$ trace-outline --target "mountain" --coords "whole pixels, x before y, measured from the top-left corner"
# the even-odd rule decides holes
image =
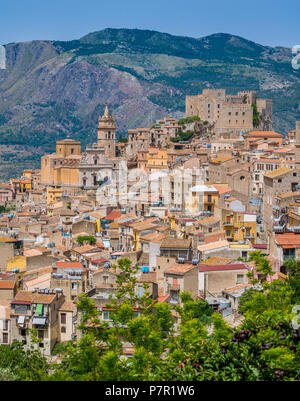
[[[96,140],[97,116],[103,112],[106,101],[115,117],[119,132],[139,126],[149,126],[156,120],[168,115],[179,117],[183,115],[185,106],[185,94],[197,94],[205,88],[225,88],[229,94],[242,90],[256,90],[259,96],[273,99],[275,130],[284,133],[295,127],[295,121],[300,118],[300,70],[294,70],[291,65],[292,52],[289,48],[264,46],[234,35],[219,33],[201,38],[182,37],[154,31],[133,29],[105,29],[71,41],[36,41],[6,44],[7,69],[0,72],[0,177],[5,178],[18,175],[23,168],[38,168],[41,154],[54,150],[55,140],[68,136],[82,140],[83,146]]]

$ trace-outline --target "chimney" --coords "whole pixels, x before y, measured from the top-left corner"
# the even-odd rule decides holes
[[[296,130],[295,143],[296,151],[295,149],[296,155],[295,153],[296,166],[295,166],[297,170],[300,170],[300,121],[296,121]]]

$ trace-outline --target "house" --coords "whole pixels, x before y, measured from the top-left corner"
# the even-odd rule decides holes
[[[203,244],[198,244],[198,253],[200,260],[204,260],[208,258],[208,257],[217,256],[223,255],[225,250],[226,252],[229,248],[229,242],[226,240],[219,240],[219,241]]]
[[[149,296],[154,300],[158,298],[158,286],[156,276],[156,272],[152,272],[148,273],[142,273],[140,277],[137,279],[136,288],[138,297],[141,297],[149,293]],[[148,284],[149,288],[144,288],[144,284]]]
[[[160,255],[160,247],[161,243],[166,236],[167,235],[163,233],[153,232],[155,233],[151,233],[143,235],[140,239],[141,247],[142,252],[148,256],[149,264],[150,269],[157,266],[157,256]]]
[[[80,294],[85,292],[88,287],[88,272],[83,266],[80,262],[76,262],[60,261],[55,264],[52,268],[51,279],[51,288],[58,288],[62,289],[65,297],[66,301],[72,301],[78,298]]]
[[[11,324],[11,341],[16,340],[22,342],[27,350],[32,346],[40,348],[45,355],[50,356],[53,348],[56,342],[59,341],[59,324],[58,313],[59,309],[64,302],[65,298],[62,292],[56,292],[53,290],[48,290],[46,294],[44,289],[39,291],[35,292],[19,291],[11,302],[10,314]],[[32,342],[30,329],[34,329],[33,328],[37,330],[37,337],[39,341],[38,345]]]
[[[60,306],[58,314],[59,326],[58,333],[59,331],[58,340],[60,342],[64,342],[74,340],[76,335],[77,315],[77,308],[75,304],[71,301],[66,301]]]
[[[11,330],[10,309],[10,300],[0,300],[0,345],[6,345],[11,344]]]
[[[237,310],[238,308],[240,298],[245,291],[246,290],[250,288],[251,288],[255,287],[248,283],[243,283],[245,284],[236,285],[232,287],[224,289],[222,292],[223,297],[229,300],[231,304],[231,306],[233,310]]]
[[[169,303],[174,306],[180,303],[180,299],[179,294],[183,291],[187,291],[191,294],[193,298],[197,297],[198,293],[198,269],[197,265],[186,263],[178,263],[171,266],[164,271],[164,295],[170,294],[170,298]]]
[[[0,301],[8,301],[12,299],[13,299],[17,292],[17,281],[13,280],[0,280]]]
[[[203,264],[199,265],[199,275],[198,279],[199,287],[199,294],[205,297],[205,299],[207,295],[221,295],[223,290],[230,287],[234,286],[238,284],[242,284],[247,283],[248,279],[247,275],[248,269],[247,265],[243,263],[238,263],[236,264],[214,265],[205,265]]]
[[[287,232],[280,234],[276,234],[270,237],[270,242],[269,246],[270,250],[270,256],[274,257],[278,261],[280,272],[286,274],[286,270],[283,265],[285,261],[289,259],[293,259],[300,260],[300,235],[292,232]]]
[[[231,209],[222,207],[217,209],[216,214],[220,218],[221,222],[221,226],[226,234],[226,239],[229,241],[242,241],[249,240],[254,243],[256,242],[256,214],[240,211],[235,211]]]
[[[170,237],[166,237],[168,238],[163,239],[160,246],[160,255],[163,256],[171,257],[179,259],[179,258],[183,258],[185,260],[191,260],[192,258],[192,240],[190,239],[181,239]]]
[[[0,240],[0,252],[1,256],[0,261],[0,271],[6,271],[7,260],[16,256],[21,255],[22,255],[23,249],[23,241],[21,240],[17,240],[13,238],[5,237],[1,237]]]

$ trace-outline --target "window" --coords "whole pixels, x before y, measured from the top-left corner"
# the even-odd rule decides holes
[[[242,274],[237,274],[237,278],[236,283],[238,284],[242,284],[244,281],[244,275]]]
[[[8,342],[8,333],[3,333],[3,341],[1,341],[5,344],[9,343]]]
[[[61,324],[66,324],[66,313],[62,313],[61,316]]]
[[[42,340],[44,339],[44,331],[42,330],[38,330],[38,338]]]
[[[20,330],[21,336],[26,336],[26,329],[22,329]]]
[[[103,283],[106,284],[108,283],[108,276],[103,276]]]
[[[66,328],[67,327],[63,326],[61,328],[61,333],[66,333]]]
[[[8,320],[3,320],[3,329],[4,331],[8,331]]]
[[[110,320],[109,312],[105,311],[104,311],[102,315],[104,321],[105,320]]]
[[[142,297],[143,295],[143,290],[144,290],[143,286],[138,286],[137,293],[138,297]]]
[[[240,180],[243,181],[245,180],[245,177],[244,176],[240,176]]]
[[[77,283],[73,282],[72,281],[71,286],[72,290],[77,290]]]

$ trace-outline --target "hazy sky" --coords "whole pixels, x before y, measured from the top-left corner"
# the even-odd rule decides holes
[[[116,28],[135,28],[156,30],[177,35],[200,37],[214,33],[222,32],[235,34],[265,45],[274,46],[278,45],[291,47],[300,43],[300,0],[197,0],[50,0],[13,0],[7,1],[1,0],[0,5],[0,44],[37,39],[62,40],[76,39],[88,33],[109,27]]]

